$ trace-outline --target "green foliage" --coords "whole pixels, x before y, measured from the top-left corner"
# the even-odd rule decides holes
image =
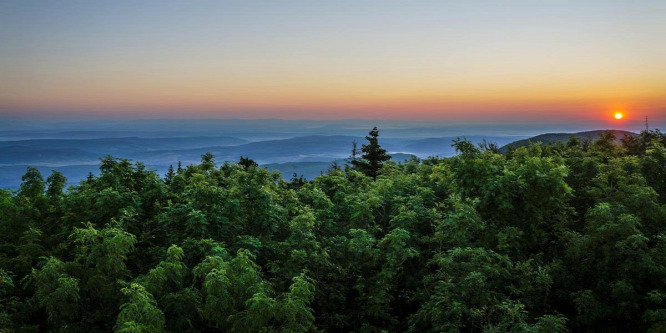
[[[151,333],[163,332],[165,323],[164,315],[156,306],[155,301],[150,293],[141,285],[133,283],[129,286],[122,289],[122,293],[129,298],[128,302],[124,303],[120,308],[116,323],[115,331],[126,333],[134,332]]]
[[[12,290],[14,286],[13,280],[8,272],[0,269],[0,332],[4,333],[7,332],[11,332],[12,324],[10,313],[9,313],[11,305],[12,300],[6,297]]]
[[[77,304],[80,300],[79,289],[79,281],[67,274],[65,264],[57,258],[49,257],[40,270],[34,269],[30,277],[35,287],[35,291],[34,298],[39,306],[45,308],[49,323],[55,327],[61,327],[66,326],[67,321],[74,318],[77,314]]]
[[[314,300],[314,290],[315,288],[313,280],[307,277],[304,273],[293,278],[293,282],[288,291],[278,304],[279,307],[276,312],[276,319],[280,324],[280,330],[287,332],[306,332],[312,329],[315,319],[313,311],[308,305]]]
[[[33,167],[28,167],[26,174],[22,178],[22,183],[19,191],[20,195],[30,198],[35,199],[42,196],[45,188],[45,184],[42,176],[38,169]]]
[[[78,252],[77,259],[86,265],[92,267],[102,275],[110,277],[122,277],[129,274],[125,264],[129,254],[134,248],[136,241],[134,236],[116,227],[110,227],[100,230],[95,229],[91,223],[87,223],[84,228],[75,228],[71,236],[73,243],[77,245]]]
[[[378,130],[372,129],[362,150],[350,161],[355,168],[335,168],[309,182],[295,176],[290,182],[257,166],[249,159],[216,165],[213,154],[203,154],[200,164],[170,170],[164,179],[141,164],[108,156],[101,160],[100,173],[66,190],[63,175],[54,172],[44,181],[38,170],[30,167],[18,192],[0,190],[0,332],[70,331],[175,332],[408,332],[662,332],[666,330],[666,136],[655,130],[617,141],[607,132],[595,143],[573,139],[564,144],[532,145],[501,154],[491,143],[478,147],[466,140],[455,140],[456,157],[389,163],[377,141]]]

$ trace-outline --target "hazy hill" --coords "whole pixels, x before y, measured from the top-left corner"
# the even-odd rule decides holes
[[[128,156],[140,158],[145,157],[147,152],[166,149],[172,150],[183,149],[192,149],[198,147],[215,145],[220,146],[236,145],[249,142],[247,140],[231,137],[186,137],[152,138],[126,137],[124,138],[85,139],[43,139],[8,141],[0,141],[0,164],[8,165],[17,164],[56,165],[77,164],[84,163],[88,164],[98,162],[98,158],[110,155],[122,157]]]
[[[162,149],[183,149],[214,145],[221,146],[237,145],[247,143],[248,141],[234,137],[224,136],[217,136],[215,137],[175,137],[153,138],[133,137],[111,138],[79,139],[65,139],[61,138],[55,139],[41,139],[6,141],[0,141],[0,149],[11,146],[30,147],[37,147],[43,149],[79,149],[95,153],[99,152],[118,151],[130,152],[139,151],[148,151]]]
[[[438,137],[427,138],[415,140],[407,140],[399,150],[402,151],[414,154],[420,157],[436,156],[450,156],[455,154],[455,150],[452,145],[453,141],[459,138],[463,138],[468,140],[475,144],[481,143],[484,140],[495,143],[500,146],[508,144],[518,139],[526,138],[526,136],[493,136],[469,135],[467,136],[460,136]]]
[[[229,161],[237,161],[240,156],[246,156],[261,164],[268,163],[299,162],[307,161],[314,162],[328,162],[338,158],[343,158],[348,156],[351,150],[351,145],[354,140],[361,142],[362,138],[349,136],[303,136],[288,139],[268,140],[233,146],[203,146],[191,149],[171,149],[129,154],[128,156],[135,159],[149,160],[158,163],[172,163],[179,160],[189,163],[194,163],[200,161],[200,155],[206,152],[212,152],[218,162]]]
[[[589,140],[593,141],[598,139],[605,130],[595,130],[593,131],[589,131],[573,133],[549,133],[543,134],[526,139],[515,141],[504,146],[499,149],[503,152],[523,146],[526,146],[530,143],[535,143],[539,142],[544,144],[548,143],[565,142],[571,137],[575,137],[581,140]],[[638,134],[632,132],[619,130],[612,130],[613,133],[618,141],[625,136],[637,136]]]
[[[0,147],[0,165],[29,164],[59,164],[63,163],[68,164],[83,163],[97,160],[98,155],[90,152],[75,148],[48,148],[14,145],[9,146]]]

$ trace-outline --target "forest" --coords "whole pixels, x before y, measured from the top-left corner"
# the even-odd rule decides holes
[[[454,141],[455,157],[392,162],[381,147],[375,128],[345,165],[332,165],[328,172],[309,181],[295,175],[291,180],[257,166],[249,157],[235,163],[217,163],[213,154],[203,154],[200,164],[174,167],[161,176],[141,163],[109,156],[101,160],[100,173],[66,189],[62,173],[43,174],[29,167],[18,190],[0,190],[0,332],[464,332],[666,332],[666,136],[657,130],[642,132],[638,137],[615,138],[611,131],[594,141],[576,139],[552,144],[534,144],[502,152],[492,143],[476,145],[464,139]]]

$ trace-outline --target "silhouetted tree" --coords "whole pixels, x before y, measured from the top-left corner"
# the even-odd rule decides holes
[[[350,163],[354,164],[354,161],[358,160],[360,154],[358,148],[358,144],[356,140],[353,140],[352,143],[352,149],[350,157]]]
[[[494,142],[488,141],[484,138],[478,145],[478,146],[481,150],[488,151],[495,153],[499,153],[500,149],[498,145]]]
[[[166,185],[170,184],[175,176],[175,171],[174,173],[173,165],[169,165],[169,167],[164,179]]]
[[[245,169],[247,169],[251,167],[258,167],[258,163],[248,157],[245,157],[241,156],[239,161],[238,164],[242,166]]]
[[[368,144],[362,145],[361,152],[362,152],[361,159],[352,159],[351,163],[355,169],[356,169],[375,179],[377,176],[379,170],[385,162],[392,158],[387,154],[386,150],[381,147],[378,142],[378,131],[377,127],[374,127],[365,138],[368,140]],[[356,150],[354,145],[352,152],[352,157],[354,157]]]
[[[300,188],[307,182],[302,174],[299,176],[295,171],[292,175],[292,177],[288,183],[287,182],[287,187],[293,189],[298,189]]]
[[[334,161],[332,161],[328,168],[327,173],[329,173],[333,171],[340,170],[341,170],[341,166],[339,164],[335,159]]]

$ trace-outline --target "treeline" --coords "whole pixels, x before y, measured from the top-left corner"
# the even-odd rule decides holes
[[[329,173],[310,181],[297,178],[288,181],[255,165],[250,159],[217,165],[212,155],[205,153],[200,164],[175,168],[164,178],[138,163],[108,157],[102,160],[99,174],[65,190],[66,178],[54,171],[45,181],[36,169],[29,168],[18,191],[0,191],[0,332],[62,331],[67,332],[214,332],[348,332],[665,332],[666,324],[666,136],[655,130],[617,144],[610,131],[594,142],[571,141],[553,145],[532,145],[501,154],[490,144],[477,147],[464,139],[453,142],[458,154],[452,158],[417,160],[396,164],[387,160],[372,133],[352,165],[332,168]]]

